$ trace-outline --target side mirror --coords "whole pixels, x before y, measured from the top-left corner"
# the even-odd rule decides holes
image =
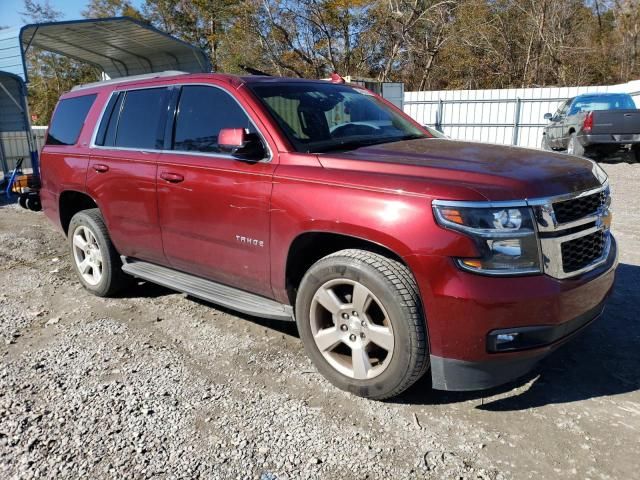
[[[266,152],[263,144],[260,138],[257,134],[248,133],[242,128],[224,128],[219,131],[218,138],[218,146],[220,151],[229,153],[235,157],[246,160],[257,161],[265,158]]]
[[[551,120],[553,117],[554,116],[550,113],[545,113],[543,118],[546,120]]]

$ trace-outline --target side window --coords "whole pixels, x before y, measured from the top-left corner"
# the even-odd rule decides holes
[[[113,146],[115,141],[115,135],[117,127],[117,123],[120,112],[123,96],[124,98],[124,93],[120,92],[116,92],[111,97],[107,105],[103,114],[99,128],[96,135],[95,142],[96,145],[107,146]]]
[[[245,128],[251,133],[257,132],[248,117],[231,95],[220,89],[215,87],[191,85],[182,87],[175,120],[173,143],[173,150],[208,152],[219,152],[218,143],[218,133],[223,128]]]
[[[61,100],[56,109],[48,133],[46,145],[73,145],[76,143],[85,121],[88,112],[95,100],[97,95],[93,94]]]
[[[573,99],[569,99],[562,104],[558,110],[557,115],[556,113],[557,118],[561,118],[565,116],[566,116],[568,110],[571,103],[572,103]]]
[[[164,124],[166,110],[167,88],[154,88],[128,91],[124,94],[120,114],[114,127],[115,131],[115,140],[114,145],[117,147],[151,149],[162,149],[161,138],[161,128]],[[110,118],[105,140],[112,133]]]

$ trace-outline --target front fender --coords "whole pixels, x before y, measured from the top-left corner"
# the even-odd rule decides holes
[[[441,228],[435,222],[431,208],[431,199],[424,196],[398,192],[380,191],[279,178],[274,184],[271,214],[271,277],[274,294],[281,301],[286,301],[286,267],[289,248],[299,235],[309,232],[323,232],[339,234],[365,240],[382,246],[406,261],[410,268],[414,255],[472,256],[476,254],[475,246],[470,239],[455,232]]]

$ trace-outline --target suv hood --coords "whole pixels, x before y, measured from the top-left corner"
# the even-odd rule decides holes
[[[403,141],[359,148],[352,151],[319,155],[319,160],[325,168],[357,171],[426,179],[436,182],[455,183],[475,191],[488,200],[496,201],[546,197],[581,191],[598,187],[604,179],[602,171],[591,161],[584,158],[541,150],[431,138]]]

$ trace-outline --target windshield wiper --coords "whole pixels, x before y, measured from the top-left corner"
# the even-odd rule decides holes
[[[353,140],[329,145],[316,149],[312,152],[310,149],[308,153],[323,153],[334,151],[351,150],[367,146],[370,146],[378,144],[390,143],[407,140],[422,138],[426,138],[426,136],[415,134],[411,134],[411,135],[377,138]]]

